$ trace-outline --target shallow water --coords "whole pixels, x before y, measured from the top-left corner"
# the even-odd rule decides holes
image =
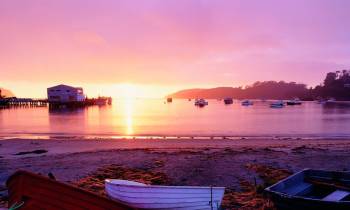
[[[50,110],[46,107],[34,108],[13,108],[0,110],[0,135],[4,137],[21,136],[55,136],[59,135],[72,136],[189,136],[231,136],[235,137],[248,136],[272,137],[277,136],[314,138],[321,137],[350,137],[350,107],[338,106],[326,106],[311,102],[306,102],[299,106],[287,106],[281,109],[273,109],[269,107],[269,102],[256,101],[253,106],[245,107],[238,101],[231,105],[224,105],[223,101],[209,100],[209,106],[199,108],[194,106],[194,101],[182,100],[175,100],[171,103],[165,103],[163,99],[115,99],[112,106],[96,106],[79,109],[70,109]]]

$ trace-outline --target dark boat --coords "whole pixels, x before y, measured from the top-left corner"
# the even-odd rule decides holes
[[[231,98],[226,98],[225,97],[224,102],[226,105],[233,104],[233,99]]]
[[[167,98],[167,102],[170,103],[174,100],[171,98]]]
[[[125,205],[101,196],[70,185],[66,184],[29,172],[20,170],[14,173],[7,181],[7,185],[9,197],[9,206],[21,206],[19,210],[71,210],[75,209],[84,210],[119,210],[134,209]]]
[[[205,99],[196,99],[195,102],[195,106],[202,107],[206,106],[207,105],[209,104],[207,103],[209,102],[205,101]]]
[[[350,172],[340,172],[317,170],[305,169],[265,189],[265,190],[272,200],[278,210],[341,210],[350,209]]]

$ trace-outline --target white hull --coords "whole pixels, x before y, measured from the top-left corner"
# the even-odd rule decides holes
[[[131,181],[107,179],[105,183],[106,193],[113,199],[126,204],[132,207],[136,208],[149,209],[184,210],[211,209],[211,200],[213,204],[213,209],[219,209],[224,193],[224,187],[200,187],[178,186],[167,186],[147,185]]]
[[[271,108],[283,108],[284,106],[284,102],[282,101],[278,101],[276,102],[275,102],[271,104],[270,105]]]

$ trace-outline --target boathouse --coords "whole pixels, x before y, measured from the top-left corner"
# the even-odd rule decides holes
[[[59,85],[47,88],[48,101],[51,103],[64,103],[77,102],[81,102],[85,101],[85,96],[83,90],[83,88],[79,87],[74,87],[62,84],[60,85]]]

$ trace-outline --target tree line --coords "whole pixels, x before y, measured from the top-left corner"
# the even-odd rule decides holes
[[[182,98],[220,98],[231,97],[239,99],[286,99],[299,98],[303,100],[312,100],[334,98],[338,100],[350,100],[350,70],[342,70],[344,71],[328,72],[323,82],[323,83],[315,87],[308,88],[306,84],[296,83],[297,82],[274,81],[255,82],[254,84],[244,87],[222,87],[206,89],[193,89],[183,90],[170,95],[167,97]]]
[[[309,91],[311,91],[311,97],[316,98],[334,98],[338,100],[350,100],[350,70],[343,70],[341,71],[331,72],[327,73],[326,77],[322,85],[319,85]]]

